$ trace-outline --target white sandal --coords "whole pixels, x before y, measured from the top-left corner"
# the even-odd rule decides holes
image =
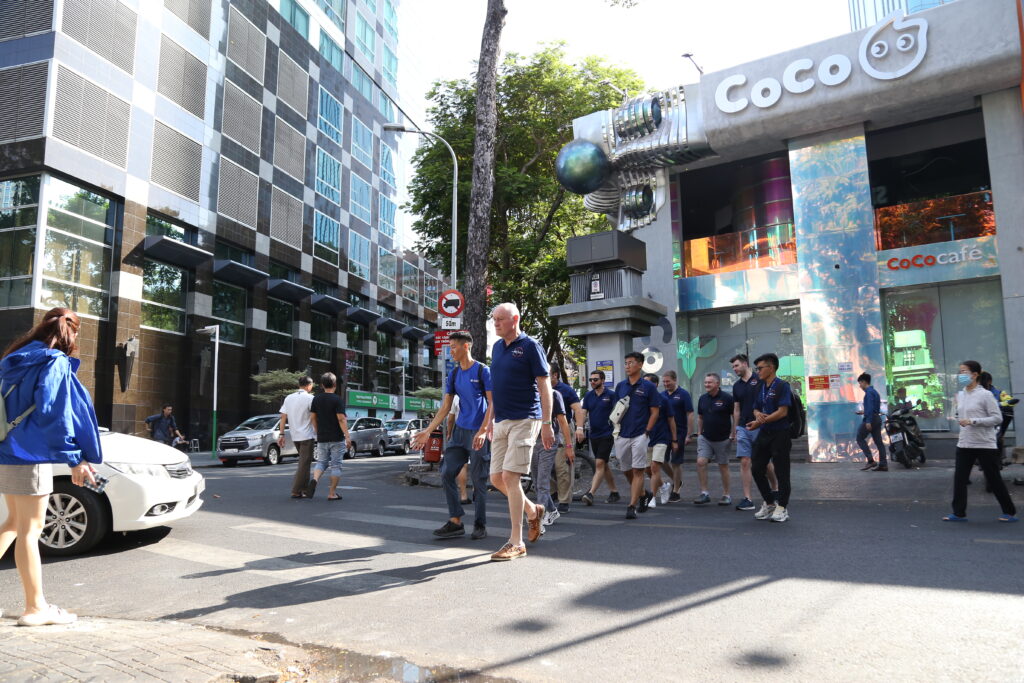
[[[72,623],[77,620],[77,615],[69,612],[55,605],[49,604],[45,610],[31,614],[21,616],[18,620],[17,625],[29,627],[51,625],[64,625]]]

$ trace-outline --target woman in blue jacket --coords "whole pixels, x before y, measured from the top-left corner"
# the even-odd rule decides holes
[[[72,623],[77,616],[45,601],[42,589],[41,562],[38,544],[43,528],[49,494],[53,491],[52,463],[66,463],[71,469],[72,481],[77,485],[95,482],[92,464],[102,460],[97,421],[90,396],[75,375],[81,360],[75,358],[80,321],[74,312],[66,308],[56,308],[47,312],[38,324],[8,347],[0,361],[0,389],[9,425],[15,423],[0,443],[0,493],[4,494],[9,515],[0,528],[0,557],[15,542],[15,561],[25,594],[25,609],[18,623],[23,626]]]

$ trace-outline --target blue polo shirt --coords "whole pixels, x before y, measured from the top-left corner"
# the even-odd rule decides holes
[[[669,417],[674,417],[671,412],[671,407],[667,398],[661,393],[655,393],[655,398],[660,409],[658,418],[652,431],[650,437],[649,445],[655,445],[660,444],[671,445],[672,437],[668,422]],[[655,406],[654,400],[652,400],[651,407]]]
[[[613,436],[613,427],[609,418],[617,400],[613,391],[605,388],[599,396],[594,390],[589,392],[583,397],[582,408],[587,411],[590,425],[590,437],[599,438]]]
[[[760,389],[761,384],[756,376],[752,374],[746,381],[737,378],[732,386],[731,391],[735,402],[740,405],[739,426],[744,427],[754,419],[753,412],[754,402]]]
[[[694,412],[691,396],[686,390],[678,386],[676,390],[670,393],[666,391],[661,392],[661,396],[666,399],[672,410],[673,416],[676,422],[677,435],[681,444],[689,435],[685,433],[687,429],[688,414]]]
[[[631,385],[628,380],[623,380],[618,383],[615,392],[617,400],[630,395],[630,405],[620,424],[619,436],[623,438],[632,438],[644,435],[650,416],[650,407],[660,407],[661,403],[657,393],[657,387],[648,380],[640,378],[636,384]]]
[[[489,369],[476,361],[468,370],[462,370],[461,366],[456,364],[448,378],[447,385],[447,393],[459,396],[459,412],[456,422],[456,426],[465,429],[475,431],[480,429],[487,408],[486,391],[492,391],[491,374]]]
[[[581,402],[579,396],[569,384],[560,381],[552,387],[562,397],[563,405],[568,422],[572,425],[574,421],[574,415],[571,406]]]
[[[561,394],[556,390],[552,390],[552,407],[551,414],[552,426],[555,436],[556,444],[564,446],[564,440],[557,417],[564,414],[568,420],[569,417],[568,412],[565,408]],[[538,443],[541,441],[538,438]]]
[[[788,383],[776,377],[770,384],[761,383],[754,401],[754,409],[769,415],[773,413],[781,406],[793,407],[792,392]],[[765,432],[789,431],[790,427],[790,417],[788,413],[785,417],[779,420],[766,423],[760,427],[760,431]]]
[[[880,396],[873,386],[869,386],[864,390],[863,413],[863,423],[870,424],[876,417],[880,417],[880,407],[881,405]]]
[[[511,344],[506,344],[504,339],[498,339],[492,348],[491,375],[493,387],[494,409],[495,422],[506,420],[531,419],[540,419],[542,415],[539,391],[536,382],[536,378],[549,375],[549,367],[540,343],[521,332]]]
[[[729,439],[731,431],[734,400],[732,395],[719,389],[718,393],[713,397],[708,393],[703,394],[698,401],[698,413],[702,419],[702,429],[701,434],[706,439],[713,442],[721,442]]]

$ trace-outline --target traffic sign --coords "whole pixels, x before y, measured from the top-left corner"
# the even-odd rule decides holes
[[[441,329],[452,331],[461,329],[462,325],[462,317],[452,317],[450,318],[441,318]]]
[[[451,289],[443,292],[440,296],[438,309],[441,315],[449,317],[457,317],[462,313],[465,307],[465,299],[462,293],[455,289]]]
[[[441,353],[443,348],[449,346],[449,338],[450,330],[439,330],[435,333],[434,340],[435,354],[438,355]]]

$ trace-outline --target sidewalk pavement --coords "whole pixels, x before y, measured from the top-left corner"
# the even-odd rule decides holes
[[[288,662],[301,662],[302,650],[180,622],[168,621],[136,621],[100,618],[83,618],[68,626],[18,627],[14,616],[0,619],[0,680],[17,681],[157,681],[180,682],[203,681],[246,681],[254,683],[272,683],[288,677],[302,678],[303,669]]]
[[[193,468],[221,467],[222,463],[216,458],[212,456],[212,451],[189,452],[188,454]]]

